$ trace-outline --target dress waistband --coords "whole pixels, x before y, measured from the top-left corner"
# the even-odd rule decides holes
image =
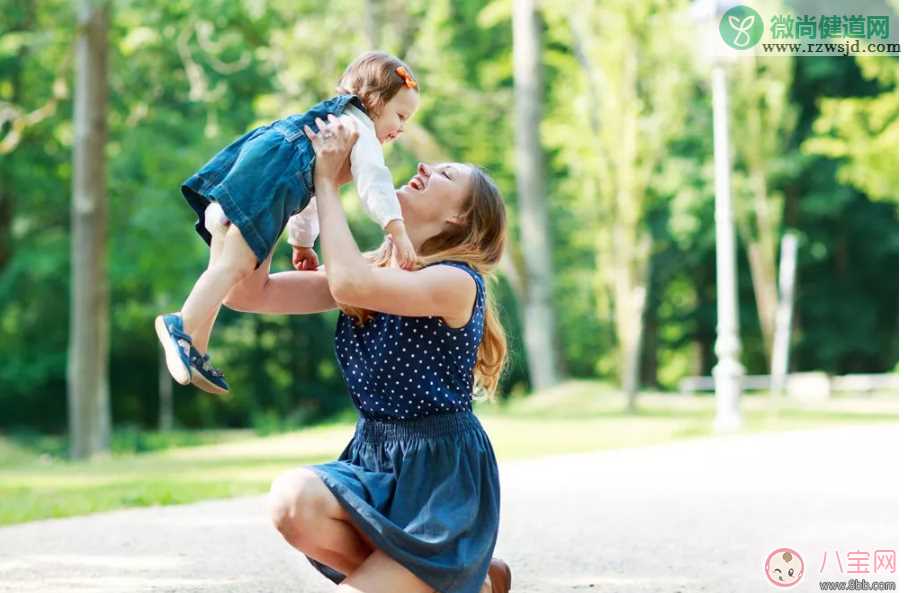
[[[408,420],[384,420],[359,416],[356,425],[356,433],[366,441],[380,442],[389,439],[401,439],[438,437],[482,428],[478,418],[470,409],[462,411],[431,415]]]

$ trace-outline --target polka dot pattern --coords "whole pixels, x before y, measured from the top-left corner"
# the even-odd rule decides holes
[[[484,325],[485,289],[483,276],[463,262],[445,261],[429,265],[450,265],[464,270],[475,279],[477,294],[470,320],[464,327],[450,328],[440,316],[411,317],[377,313],[360,327],[354,318],[341,312],[337,321],[335,348],[336,356],[354,404],[365,418],[404,420],[472,409],[471,400],[474,384],[473,372]]]

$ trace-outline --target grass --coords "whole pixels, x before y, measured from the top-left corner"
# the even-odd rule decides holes
[[[249,429],[195,430],[145,431],[133,426],[116,427],[111,437],[111,451],[113,455],[124,455],[157,451],[178,447],[188,447],[247,439],[254,436],[256,432]],[[44,434],[31,431],[16,431],[7,439],[0,438],[0,467],[12,465],[32,458],[36,455],[46,458],[64,458],[67,454],[67,442],[65,436]]]
[[[145,444],[138,446],[125,439],[109,458],[71,463],[51,454],[55,445],[16,442],[0,437],[0,525],[128,507],[175,504],[265,492],[274,476],[284,469],[335,459],[351,437],[355,425],[348,420],[273,436],[255,438],[251,431],[213,431],[182,435],[132,436]],[[714,404],[712,396],[682,396],[671,394],[642,394],[635,414],[626,414],[623,397],[600,382],[574,381],[530,397],[511,400],[504,406],[482,403],[474,407],[492,440],[499,460],[647,445],[711,435]],[[883,396],[840,399],[814,404],[784,400],[774,405],[766,395],[746,394],[742,400],[745,433],[790,430],[859,423],[892,423],[897,421],[897,397]],[[183,446],[137,454],[128,451],[165,447],[174,444]]]

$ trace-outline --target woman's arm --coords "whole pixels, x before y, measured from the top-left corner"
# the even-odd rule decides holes
[[[373,266],[361,254],[350,232],[335,184],[325,181],[316,181],[321,229],[321,245],[330,290],[337,302],[392,314],[408,316],[440,316],[446,318],[454,325],[456,320],[465,322],[469,319],[476,293],[476,284],[465,271],[449,266],[433,266],[412,272],[396,268],[381,268]]]
[[[338,307],[329,289],[326,273],[322,266],[315,271],[288,271],[269,274],[271,255],[257,270],[234,288],[226,297],[224,304],[233,310],[245,312],[280,314],[305,314],[327,311]]]
[[[396,268],[380,268],[372,266],[361,254],[350,230],[340,202],[336,176],[357,136],[357,132],[349,129],[340,120],[331,118],[330,125],[317,121],[321,131],[327,130],[331,137],[325,138],[306,127],[317,155],[315,167],[315,188],[321,232],[321,248],[330,290],[337,301],[350,305],[397,315],[416,316],[441,316],[452,322],[469,319],[476,294],[476,284],[465,271],[449,266],[434,266],[411,272]]]

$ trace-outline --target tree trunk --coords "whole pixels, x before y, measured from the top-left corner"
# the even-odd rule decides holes
[[[755,299],[767,365],[771,359],[774,336],[775,318],[778,305],[776,262],[775,264],[777,235],[776,223],[771,221],[768,211],[768,190],[764,172],[758,163],[753,163],[751,175],[754,179],[755,187],[753,201],[755,228],[755,233],[751,232],[747,224],[738,225],[747,246],[746,251],[753,281]]]
[[[89,0],[79,2],[75,48],[76,82],[74,105],[73,189],[71,213],[71,297],[69,351],[67,374],[70,440],[70,453],[73,458],[83,458],[109,451],[111,425],[108,374],[109,338],[109,302],[106,257],[107,216],[104,150],[106,139],[107,59],[108,4]]]
[[[775,341],[772,351],[770,370],[770,390],[773,398],[784,391],[788,369],[790,347],[797,251],[797,236],[791,233],[786,233],[781,245],[780,282],[780,298],[776,312]]]
[[[619,372],[622,388],[627,396],[626,407],[629,412],[636,410],[636,397],[639,390],[641,359],[643,349],[644,313],[646,307],[652,239],[643,224],[643,191],[650,169],[639,166],[639,150],[640,128],[635,106],[639,104],[638,75],[639,50],[637,43],[626,44],[617,72],[609,72],[606,84],[612,88],[606,92],[598,81],[602,70],[599,64],[592,62],[589,51],[590,38],[581,25],[581,20],[587,16],[573,11],[568,19],[574,42],[575,56],[587,79],[590,101],[593,106],[604,104],[607,93],[614,93],[617,104],[626,106],[618,120],[620,144],[615,150],[607,146],[602,136],[602,125],[597,108],[589,113],[591,129],[604,161],[611,165],[611,188],[599,186],[600,197],[611,191],[614,200],[600,220],[607,232],[597,242],[598,268],[614,301],[615,328],[619,351]]]
[[[755,240],[748,243],[746,251],[754,287],[754,293],[765,357],[767,364],[771,358],[771,354],[774,337],[775,313],[777,306],[777,297],[774,266],[768,261],[762,240]]]
[[[616,322],[619,344],[622,388],[627,397],[627,408],[630,412],[636,409],[636,399],[639,389],[639,374],[643,332],[643,316],[646,305],[647,286],[651,239],[643,225],[642,197],[636,194],[637,183],[639,123],[636,111],[629,107],[623,115],[623,148],[615,158],[617,187],[611,250],[614,268],[612,289],[615,300]],[[619,96],[625,105],[632,106],[638,104],[637,84],[638,49],[635,43],[626,50],[622,86]]]
[[[514,0],[513,16],[514,73],[516,105],[516,163],[521,239],[524,251],[526,296],[523,307],[523,314],[526,349],[530,378],[533,389],[542,389],[558,383],[560,379],[557,370],[555,342],[555,319],[552,298],[553,277],[552,270],[543,157],[539,135],[543,88],[542,73],[540,23],[534,0]]]

